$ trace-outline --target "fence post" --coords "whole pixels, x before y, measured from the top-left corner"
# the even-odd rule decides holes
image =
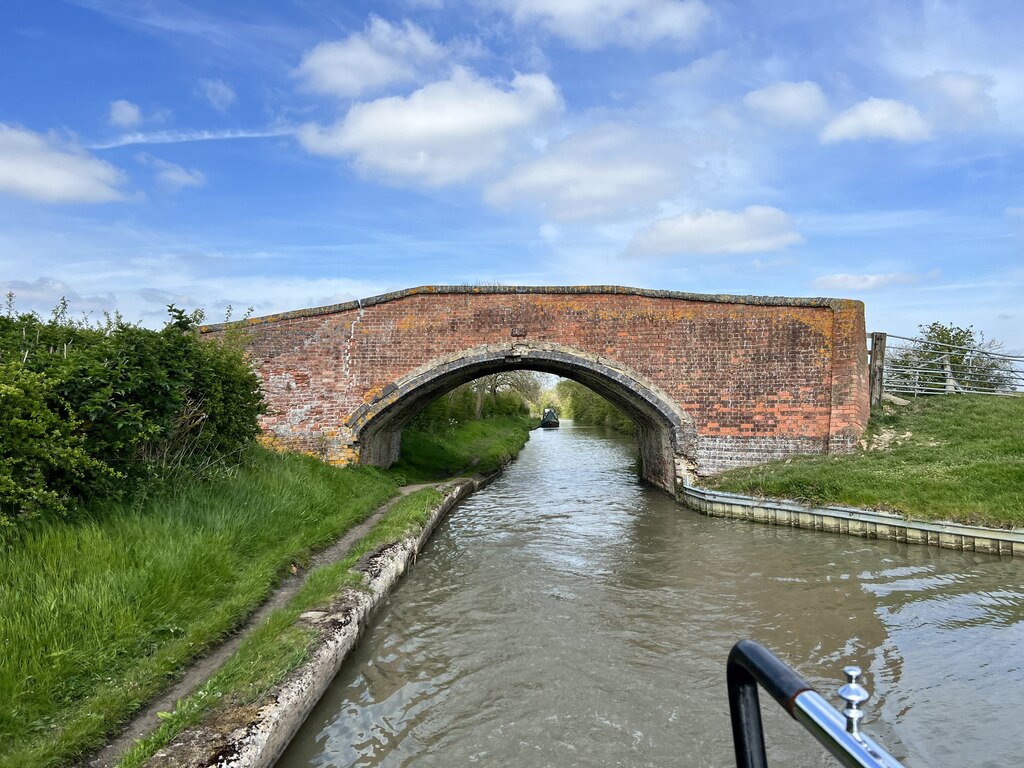
[[[943,369],[945,376],[945,393],[956,393],[960,388],[953,376],[952,368],[948,354],[942,358],[943,362]]]
[[[871,348],[869,365],[870,407],[874,407],[880,405],[882,399],[884,374],[884,365],[886,345],[886,334],[882,332],[871,332]]]

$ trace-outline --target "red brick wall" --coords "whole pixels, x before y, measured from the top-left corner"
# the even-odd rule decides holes
[[[352,416],[396,396],[384,390],[437,360],[457,361],[463,351],[484,347],[528,350],[549,345],[586,354],[647,385],[687,416],[694,440],[675,449],[700,474],[800,452],[846,451],[856,442],[868,419],[866,348],[862,303],[852,301],[706,296],[615,288],[471,288],[427,287],[344,305],[246,321],[249,351],[262,376],[271,412],[264,418],[264,429],[283,443],[321,453],[338,463],[358,458],[361,425]],[[218,333],[224,326],[209,326],[203,332]]]

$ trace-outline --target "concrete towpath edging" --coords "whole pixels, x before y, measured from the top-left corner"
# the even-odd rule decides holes
[[[687,485],[680,493],[680,502],[707,516],[745,519],[757,522],[845,534],[867,538],[886,539],[901,542],[936,546],[948,549],[1014,556],[1024,556],[1024,529],[1002,529],[945,522],[928,522],[908,519],[892,513],[839,506],[809,507],[793,501],[759,498]]]
[[[300,615],[300,623],[318,630],[320,635],[311,650],[307,661],[288,675],[258,707],[244,726],[234,729],[225,739],[217,739],[216,759],[200,764],[220,768],[271,768],[283,752],[333,680],[345,659],[354,648],[379,607],[429,539],[436,527],[457,503],[498,476],[499,472],[485,478],[459,480],[440,487],[445,496],[431,512],[421,532],[390,545],[368,559],[364,591],[347,590],[342,609],[312,610]],[[151,761],[163,766],[169,757],[172,764],[178,764],[172,754],[173,744],[158,752]],[[186,740],[204,740],[204,734],[184,735]]]

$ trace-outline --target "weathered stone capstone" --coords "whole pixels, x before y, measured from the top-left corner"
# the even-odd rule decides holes
[[[853,448],[869,417],[864,305],[853,300],[705,295],[608,286],[524,287],[426,286],[333,306],[306,309],[229,324],[244,333],[248,351],[261,376],[269,410],[261,423],[270,442],[316,454],[333,463],[361,462],[387,466],[397,458],[404,424],[432,399],[462,383],[507,368],[529,368],[573,378],[598,392],[634,418],[645,478],[671,492],[696,476],[800,453],[842,453]],[[203,326],[203,334],[221,334],[229,325]]]

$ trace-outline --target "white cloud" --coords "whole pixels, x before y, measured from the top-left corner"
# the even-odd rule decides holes
[[[782,81],[748,93],[743,100],[744,104],[766,121],[778,124],[810,124],[821,120],[827,112],[827,102],[818,84],[811,81],[794,82]]]
[[[166,305],[171,303],[186,309],[201,308],[207,311],[206,323],[222,322],[225,308],[232,304],[236,320],[249,305],[257,316],[310,307],[329,305],[380,294],[404,286],[344,278],[314,278],[280,275],[224,275],[197,271],[173,254],[162,254],[156,258],[130,258],[114,269],[108,264],[90,264],[95,274],[73,269],[60,278],[45,276],[29,280],[9,280],[0,278],[0,295],[13,290],[18,311],[35,311],[45,316],[64,297],[68,299],[71,314],[90,313],[94,318],[104,311],[118,310],[130,321],[140,320],[149,327],[158,327],[167,321]]]
[[[493,166],[517,137],[537,127],[546,117],[560,109],[561,99],[557,88],[544,74],[518,75],[504,88],[480,78],[462,67],[456,67],[449,80],[432,83],[406,97],[391,97],[354,105],[341,121],[327,128],[314,124],[305,124],[298,132],[299,141],[310,153],[338,157],[353,157],[358,168],[367,175],[383,174],[388,180],[438,186],[462,181]]]
[[[295,73],[303,79],[310,90],[342,97],[353,97],[397,83],[412,82],[420,78],[422,71],[445,58],[445,50],[431,39],[429,34],[411,22],[406,21],[401,25],[394,25],[376,16],[372,16],[366,30],[352,34],[344,40],[320,43],[305,55]]]
[[[1001,129],[1019,132],[1024,124],[1024,48],[1020,43],[1020,5],[1010,2],[997,14],[986,3],[927,2],[912,4],[889,4],[889,12],[876,15],[877,30],[870,30],[875,49],[868,52],[872,60],[912,83],[944,72],[983,78],[994,108],[998,111]],[[974,105],[984,105],[987,100],[983,98]]]
[[[141,122],[142,118],[141,110],[139,106],[127,100],[117,100],[110,103],[109,122],[113,125],[123,128],[130,128],[136,126]]]
[[[163,161],[159,161],[155,164],[157,168],[157,179],[160,184],[171,191],[177,191],[188,186],[197,187],[204,186],[206,182],[205,175],[197,169],[187,169],[179,165]]]
[[[840,273],[822,276],[817,278],[812,281],[815,287],[826,290],[841,290],[860,291],[873,290],[889,285],[911,284],[918,282],[919,276],[913,274],[895,272],[880,274],[858,274]]]
[[[106,202],[123,198],[118,188],[124,181],[124,175],[115,167],[86,153],[74,145],[62,145],[53,137],[0,123],[0,191],[48,203],[91,202]]]
[[[778,208],[763,206],[751,206],[739,212],[709,210],[696,213],[687,213],[657,220],[635,235],[628,249],[632,255],[668,253],[698,253],[702,254],[774,251],[803,241],[803,237],[795,231],[790,217]]]
[[[674,191],[678,183],[663,153],[659,157],[648,138],[630,128],[608,125],[568,139],[546,152],[542,158],[515,168],[506,178],[491,185],[485,191],[485,199],[493,206],[508,207],[525,202],[539,204],[548,216],[562,220],[620,216],[638,207],[653,204]]]
[[[1012,218],[1020,218],[1024,219],[1024,207],[1007,207],[1005,210],[1006,215]]]
[[[963,130],[997,122],[1000,116],[995,108],[995,100],[989,90],[992,86],[992,79],[981,75],[971,75],[965,72],[944,72],[935,72],[919,81],[919,91],[928,105],[933,123],[947,129]]]
[[[836,116],[822,130],[820,138],[823,143],[834,143],[843,141],[865,139],[890,139],[903,142],[916,142],[928,140],[931,136],[931,128],[916,108],[895,100],[871,98],[857,104]]]
[[[591,50],[607,45],[626,45],[638,48],[659,41],[692,41],[711,17],[711,12],[701,0],[571,0],[567,2],[553,2],[549,0],[489,0],[489,4],[497,6],[510,13],[518,24],[538,24],[547,31],[582,49]]]
[[[140,153],[135,157],[139,162],[155,169],[155,177],[158,184],[165,189],[172,192],[176,192],[186,187],[200,187],[206,185],[206,176],[197,169],[188,169],[180,165],[156,158],[144,153]]]
[[[231,86],[223,80],[217,79],[200,79],[198,84],[199,92],[211,105],[215,109],[220,112],[225,112],[237,102],[237,95]]]

